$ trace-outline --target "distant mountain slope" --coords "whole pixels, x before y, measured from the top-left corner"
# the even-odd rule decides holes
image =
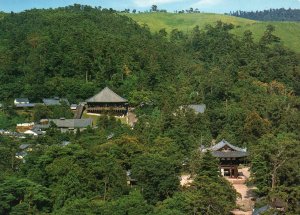
[[[199,25],[200,29],[201,28],[208,24],[213,24],[220,20],[227,23],[232,23],[237,27],[232,31],[238,35],[242,35],[245,30],[251,30],[256,40],[261,37],[267,25],[270,24],[274,25],[276,29],[275,35],[279,36],[282,40],[285,45],[296,52],[300,52],[300,22],[263,22],[257,21],[236,17],[218,14],[196,13],[198,14],[184,14],[162,13],[142,13],[140,14],[125,14],[141,24],[147,24],[150,28],[154,32],[164,28],[168,31],[176,28],[185,32],[188,32],[192,30],[194,26]]]
[[[300,21],[300,9],[294,9],[288,8],[290,9],[281,8],[279,9],[272,9],[260,11],[250,11],[252,12],[244,11],[240,11],[230,12],[230,15],[238,17],[241,17],[254,20],[267,21]]]

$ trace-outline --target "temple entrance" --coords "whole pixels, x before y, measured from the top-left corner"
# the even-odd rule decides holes
[[[221,166],[221,172],[222,176],[233,178],[237,178],[239,174],[238,175],[238,170],[237,166]]]

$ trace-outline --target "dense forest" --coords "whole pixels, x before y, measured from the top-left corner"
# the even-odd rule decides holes
[[[252,12],[246,11],[239,11],[231,12],[227,15],[230,15],[245,18],[254,20],[265,21],[300,21],[300,9],[294,9],[288,8],[290,9],[281,8],[279,9],[272,9],[260,11],[250,11]]]
[[[259,42],[254,42],[252,32],[248,31],[240,38],[230,33],[233,25],[220,22],[200,29],[197,25],[189,35],[175,29],[168,33],[164,29],[152,34],[146,25],[140,26],[130,18],[116,13],[112,10],[77,5],[58,9],[36,10],[6,14],[0,21],[0,100],[3,106],[0,112],[0,126],[11,127],[10,122],[32,120],[31,116],[26,113],[17,112],[9,106],[15,97],[26,97],[38,102],[43,98],[56,96],[68,98],[72,102],[84,101],[106,85],[129,100],[130,107],[134,107],[139,120],[133,129],[110,116],[103,116],[98,119],[97,127],[74,133],[61,133],[54,127],[50,127],[45,136],[32,139],[16,139],[0,135],[1,172],[0,177],[0,214],[128,214],[132,215],[149,214],[165,215],[202,214],[229,214],[234,207],[237,194],[230,184],[218,174],[218,161],[209,153],[199,153],[200,145],[210,146],[212,139],[220,140],[224,138],[235,145],[248,148],[250,155],[247,161],[252,173],[250,183],[256,186],[261,206],[280,198],[286,206],[285,214],[299,214],[300,179],[299,175],[300,99],[300,78],[299,55],[285,48],[274,34],[275,28],[269,24]],[[190,110],[179,110],[180,105],[206,103],[207,109],[204,114],[196,114]],[[14,156],[24,142],[33,148],[22,162]],[[179,178],[182,173],[188,173],[194,176],[194,180],[189,187],[181,187]],[[69,112],[62,107],[48,111],[57,117],[67,117]],[[127,186],[127,176],[137,180],[137,185]],[[34,117],[40,114],[40,106],[33,109]],[[67,141],[69,145],[61,144]]]

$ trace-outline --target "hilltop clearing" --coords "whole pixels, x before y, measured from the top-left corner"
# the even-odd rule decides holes
[[[235,25],[235,29],[232,30],[232,32],[239,36],[242,36],[243,32],[247,30],[251,30],[253,32],[254,38],[257,42],[262,35],[267,25],[272,24],[276,30],[274,34],[282,39],[282,41],[287,47],[296,52],[300,52],[300,22],[263,22],[225,15],[217,14],[204,13],[186,14],[162,13],[141,13],[139,14],[125,14],[130,17],[136,21],[141,25],[146,24],[149,26],[151,31],[156,32],[164,28],[169,32],[173,29],[177,29],[183,31],[184,33],[191,32],[193,28],[197,25],[201,28],[204,28],[208,23],[213,25],[219,20],[226,23],[230,23]]]

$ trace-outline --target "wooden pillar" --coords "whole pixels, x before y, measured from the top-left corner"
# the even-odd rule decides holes
[[[238,178],[238,170],[237,166],[234,166],[234,177],[237,178]]]

